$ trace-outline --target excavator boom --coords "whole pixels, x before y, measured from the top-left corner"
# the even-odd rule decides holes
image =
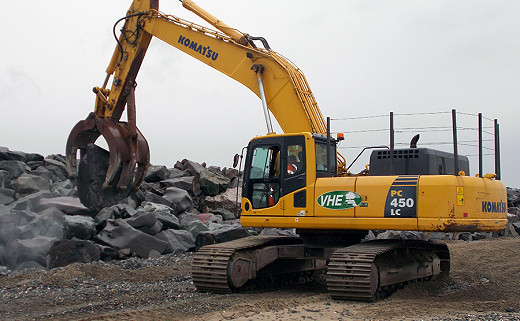
[[[158,12],[158,0],[134,0],[126,16],[118,21],[124,23],[111,59],[106,71],[107,75],[102,87],[95,87],[96,101],[94,113],[74,127],[67,142],[66,153],[68,167],[71,174],[75,173],[77,165],[76,154],[78,149],[82,152],[100,136],[104,137],[109,146],[110,158],[108,169],[102,188],[128,192],[136,188],[141,182],[149,162],[149,149],[146,140],[136,126],[134,91],[136,85],[135,80],[151,39],[156,37],[196,59],[234,79],[248,88],[263,101],[265,107],[266,121],[270,123],[267,109],[272,113],[285,133],[309,132],[321,134],[326,134],[326,124],[303,73],[286,58],[269,49],[265,39],[250,36],[230,27],[189,0],[183,0],[183,6],[207,21],[220,31],[210,29],[171,15]],[[267,48],[258,48],[253,42],[260,39]],[[126,107],[128,122],[119,121]],[[339,169],[344,168],[344,158],[339,156]],[[107,88],[109,78],[113,78],[111,87]],[[90,203],[84,198],[84,203]]]

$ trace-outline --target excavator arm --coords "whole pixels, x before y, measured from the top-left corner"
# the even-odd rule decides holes
[[[119,20],[114,27],[114,36],[118,23],[124,21],[114,52],[106,71],[107,75],[102,86],[93,88],[96,95],[95,111],[73,128],[67,142],[66,153],[68,167],[71,174],[76,172],[76,154],[78,150],[84,151],[87,145],[94,142],[99,136],[103,136],[107,142],[110,152],[109,164],[103,188],[116,187],[120,190],[131,190],[141,183],[149,161],[149,149],[145,138],[136,127],[134,94],[136,77],[152,37],[158,38],[189,55],[241,83],[262,99],[268,127],[268,132],[272,132],[267,109],[271,112],[285,133],[306,132],[326,134],[326,124],[303,73],[287,59],[271,50],[264,39],[252,37],[228,26],[189,0],[183,0],[183,6],[204,19],[220,31],[212,30],[174,16],[164,14],[158,11],[158,0],[134,0],[125,17]],[[128,122],[119,121],[126,106]],[[255,45],[254,40],[261,40],[265,48],[259,48]],[[338,156],[339,168],[344,168],[344,158]],[[111,77],[113,82],[110,88],[106,88]]]

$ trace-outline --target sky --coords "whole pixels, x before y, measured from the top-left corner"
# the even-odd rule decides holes
[[[332,118],[332,132],[344,132],[346,137],[339,150],[351,162],[364,146],[388,145],[388,113],[395,112],[396,143],[405,144],[418,132],[421,136],[418,145],[452,151],[449,144],[431,145],[450,142],[451,110],[456,109],[461,154],[468,155],[474,176],[478,163],[476,143],[477,112],[483,113],[485,130],[485,154],[493,154],[492,120],[497,119],[500,125],[500,139],[502,179],[507,186],[520,188],[520,173],[516,160],[520,158],[518,119],[520,96],[520,1],[395,0],[351,0],[322,2],[306,0],[264,1],[234,0],[197,0],[198,4],[231,26],[251,35],[266,37],[272,49],[287,57],[303,71],[323,114]],[[0,29],[0,145],[15,150],[44,154],[64,154],[66,139],[74,124],[94,109],[92,87],[101,85],[105,77],[105,70],[115,46],[112,30],[113,23],[123,16],[130,5],[130,0],[56,0],[48,2],[21,0],[4,3]],[[251,138],[267,133],[260,100],[242,85],[157,39],[153,39],[138,76],[136,93],[137,123],[150,145],[152,163],[170,167],[183,158],[229,168],[235,153],[239,153]],[[208,26],[175,0],[161,0],[160,11]],[[485,155],[484,172],[494,172],[493,156]],[[367,152],[352,167],[353,171],[361,170],[368,161]]]

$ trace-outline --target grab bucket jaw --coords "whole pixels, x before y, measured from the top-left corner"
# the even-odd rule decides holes
[[[94,143],[101,135],[105,140],[109,149],[109,153],[108,166],[102,187],[103,190],[116,188],[121,197],[127,196],[140,185],[143,180],[149,165],[150,156],[148,143],[140,131],[136,128],[129,128],[128,123],[111,121],[101,118],[92,112],[86,119],[78,122],[73,128],[69,135],[66,146],[66,154],[67,168],[71,177],[76,177],[78,173],[77,151],[79,149],[82,156],[84,155],[88,145]],[[78,183],[78,191],[81,199],[82,190],[87,190],[88,186],[81,186]],[[89,207],[89,204],[83,204]]]

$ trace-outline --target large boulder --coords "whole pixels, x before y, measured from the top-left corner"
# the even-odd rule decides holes
[[[204,203],[205,207],[204,210],[208,212],[218,213],[222,215],[227,219],[232,219],[236,218],[235,214],[240,207],[241,193],[241,188],[237,189],[238,188],[228,188],[225,192],[215,196],[209,196],[205,198]]]
[[[225,190],[229,185],[231,180],[218,172],[211,171],[204,166],[198,163],[184,159],[183,161],[175,163],[175,168],[187,171],[190,175],[195,176],[199,183],[201,189],[206,195],[213,196],[217,195]]]
[[[207,223],[202,222],[198,215],[194,214],[186,214],[181,216],[180,222],[181,224],[181,228],[189,232],[196,238],[199,233],[203,231],[210,231],[209,224]]]
[[[52,245],[58,240],[57,238],[42,236],[37,236],[32,239],[14,240],[11,244],[6,263],[8,268],[13,269],[17,267],[21,263],[27,261],[34,261],[42,266],[46,266],[47,254]]]
[[[169,178],[170,174],[166,166],[162,166],[150,165],[147,170],[147,172],[144,178],[145,182],[158,182]]]
[[[14,190],[5,188],[0,188],[0,204],[2,205],[6,205],[11,203],[15,201],[16,193]]]
[[[127,248],[136,255],[143,258],[148,258],[153,250],[161,254],[166,253],[169,247],[169,243],[158,239],[134,228],[122,219],[117,219],[115,220],[108,220],[105,228],[94,237],[100,242],[111,247],[119,250]]]
[[[88,240],[94,237],[97,232],[96,228],[96,224],[93,218],[86,216],[76,216],[66,215],[64,218],[64,238],[69,239],[74,238],[84,240]]]
[[[51,189],[54,195],[59,196],[76,196],[77,192],[73,183],[68,179],[66,180],[57,182],[52,184]]]
[[[250,236],[252,236],[246,228],[238,226],[229,226],[216,230],[208,231],[204,231],[199,233],[196,238],[196,245],[197,249],[205,245],[207,245],[226,242]]]
[[[9,172],[4,170],[0,170],[0,188],[10,188],[11,186],[11,181],[10,177]]]
[[[186,252],[195,249],[195,240],[192,234],[185,230],[178,230],[168,229],[170,230],[165,230],[156,235],[156,238],[163,240],[169,243],[170,247],[169,252]]]
[[[46,268],[53,268],[62,267],[74,263],[86,263],[98,261],[100,260],[100,249],[93,241],[77,240],[69,240],[65,239],[54,243],[52,247],[49,250],[46,259]]]
[[[19,193],[23,195],[26,195],[38,192],[44,190],[50,190],[52,184],[47,180],[41,177],[36,175],[28,174],[24,173],[18,177],[13,181],[12,187]]]
[[[170,207],[174,208],[174,212],[177,216],[177,214],[183,213],[189,210],[193,207],[193,202],[188,192],[179,188],[174,187],[170,187],[165,190],[165,192],[162,198],[170,202]]]
[[[78,194],[82,204],[96,212],[102,209],[119,203],[120,200],[131,195],[133,191],[126,189],[118,189],[115,185],[110,188],[103,188],[103,186],[108,168],[109,158],[109,152],[94,144],[88,144],[85,153],[81,153],[81,158],[79,164],[77,183]]]
[[[39,192],[33,193],[19,198],[15,201],[9,204],[9,207],[16,210],[37,210],[39,205],[40,200],[44,198],[48,198],[52,197],[52,192],[43,190]]]
[[[25,163],[21,161],[13,160],[7,160],[3,161],[0,161],[0,170],[4,170],[4,171],[8,172],[10,179],[14,179],[25,173],[27,173],[27,167]]]
[[[57,179],[61,180],[65,180],[68,176],[68,171],[65,159],[60,155],[51,155],[47,157],[46,157],[44,161],[44,165],[46,169],[50,171],[55,175]]]
[[[174,187],[182,189],[187,191],[196,196],[200,194],[201,190],[200,189],[200,185],[194,176],[181,176],[183,177],[172,178],[160,181],[160,186],[163,188]]]
[[[154,203],[148,202],[143,202],[137,210],[138,213],[142,212],[151,213],[155,216],[158,221],[162,223],[164,229],[180,229],[180,224],[179,219],[173,214],[173,210],[171,207],[161,204]]]
[[[520,206],[520,189],[507,187],[507,192],[508,206],[512,207],[516,207]]]
[[[63,219],[51,216],[38,215],[38,214],[27,211],[12,211],[12,215],[20,215],[25,216],[28,222],[25,224],[20,224],[15,228],[16,232],[17,238],[22,239],[32,239],[38,236],[43,236],[58,239],[62,239],[64,234],[64,224]]]
[[[162,229],[163,225],[152,212],[139,212],[132,217],[125,220],[129,225],[141,231],[151,235],[155,235],[159,233]]]
[[[93,211],[83,205],[77,197],[57,197],[53,198],[43,198],[39,200],[38,205],[38,210],[42,210],[46,209],[50,207],[54,207],[62,211],[67,214],[72,215],[92,215]]]
[[[200,173],[199,183],[201,188],[205,193],[207,195],[211,196],[215,196],[222,192],[226,190],[229,185],[231,180],[224,176],[212,172],[208,170],[205,170]]]
[[[95,215],[94,220],[98,225],[109,219],[116,219],[120,218],[125,219],[130,217],[136,214],[137,212],[132,206],[124,204],[119,204],[104,208]]]

